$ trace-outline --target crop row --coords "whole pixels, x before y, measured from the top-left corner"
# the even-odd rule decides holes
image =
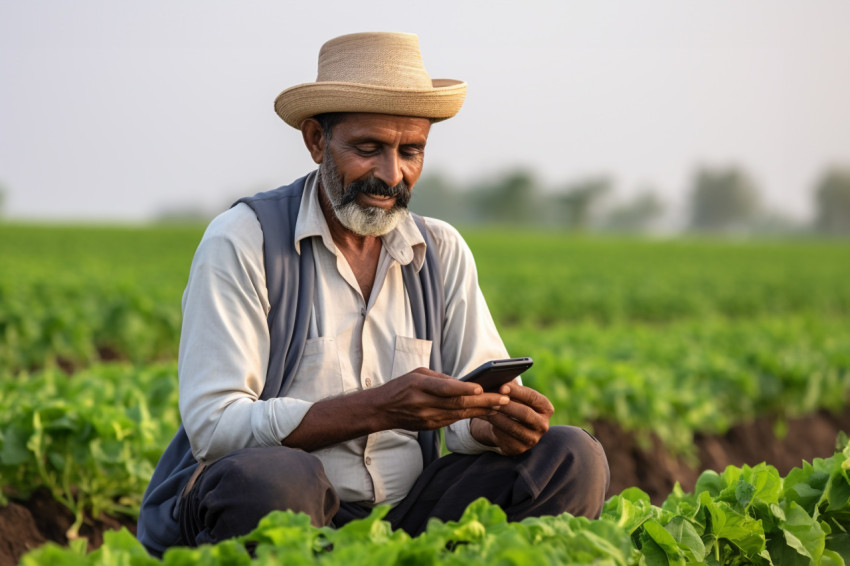
[[[494,316],[501,325],[571,323],[578,321],[663,323],[689,318],[722,317],[733,320],[758,316],[800,314],[850,317],[850,245],[846,242],[759,242],[755,241],[583,239],[552,233],[481,232],[464,233],[476,257],[481,285]]]
[[[782,418],[798,417],[824,409],[841,412],[850,400],[850,328],[842,318],[790,316],[747,319],[730,324],[726,319],[686,320],[663,325],[609,324],[584,323],[547,327],[511,327],[502,333],[512,355],[534,357],[535,366],[522,377],[527,384],[546,393],[556,408],[554,419],[562,424],[600,419],[616,422],[645,441],[654,433],[671,450],[686,456],[692,455],[694,433],[723,434],[737,423],[765,415]]]
[[[599,326],[594,323],[549,328],[543,333],[518,327],[505,334],[511,353],[535,357],[535,365],[524,377],[527,383],[548,394],[556,408],[553,423],[589,426],[594,419],[614,421],[644,440],[655,433],[670,450],[691,457],[695,432],[722,433],[741,420],[765,414],[792,417],[823,408],[842,410],[850,392],[850,337],[840,321],[783,318],[754,320],[731,326],[720,320],[707,323],[682,322],[671,326]],[[79,525],[87,511],[97,517],[98,512],[135,514],[144,488],[156,462],[179,424],[175,362],[139,366],[117,363],[92,365],[69,376],[55,368],[28,373],[0,374],[0,483],[9,496],[23,498],[43,486],[75,513]]]
[[[78,368],[102,359],[122,358],[137,362],[176,358],[181,321],[180,300],[194,249],[201,235],[200,228],[152,228],[0,225],[0,264],[3,268],[0,272],[0,370],[14,372],[59,364],[65,367]]]
[[[554,422],[587,426],[594,419],[614,420],[643,439],[654,433],[672,450],[689,456],[695,432],[721,433],[742,420],[766,414],[791,417],[823,408],[841,410],[850,398],[850,246],[837,243],[793,243],[641,242],[573,239],[551,234],[466,233],[478,261],[481,284],[511,354],[534,357],[536,366],[523,379],[550,397],[557,409]],[[180,329],[180,298],[200,229],[53,228],[0,226],[0,372],[0,497],[23,498],[43,487],[75,513],[75,530],[88,514],[135,514],[154,465],[178,425],[175,361]],[[100,363],[115,358],[129,363]]]
[[[276,511],[264,518],[254,531],[244,536],[199,548],[170,548],[161,560],[148,556],[138,541],[126,531],[108,533],[102,548],[86,556],[83,543],[65,549],[50,543],[22,557],[22,566],[38,566],[134,564],[138,566],[173,565],[294,564],[392,565],[605,564],[621,566],[647,564],[850,565],[850,444],[845,436],[833,457],[802,464],[782,479],[776,469],[766,465],[729,467],[721,474],[710,471],[702,473],[691,495],[677,488],[660,507],[653,506],[645,493],[633,487],[608,500],[598,521],[564,515],[508,522],[503,511],[482,499],[472,503],[458,522],[431,520],[425,533],[412,538],[381,520],[389,508],[377,507],[369,517],[352,522],[339,529],[311,527],[307,515]]]
[[[7,497],[26,500],[36,489],[43,488],[74,513],[75,521],[69,534],[72,538],[86,516],[99,517],[99,513],[137,515],[142,495],[156,463],[179,424],[177,404],[176,363],[138,368],[120,364],[98,365],[76,373],[71,379],[59,370],[44,370],[34,374],[2,375],[0,383],[0,505]]]
[[[850,245],[838,243],[743,243],[687,241],[584,240],[553,234],[470,232],[465,234],[477,258],[481,284],[498,326],[507,333],[517,326],[525,328],[570,325],[590,321],[605,325],[674,323],[678,321],[724,318],[731,324],[752,318],[802,316],[848,320],[850,310]],[[201,228],[107,228],[0,226],[0,266],[0,369],[19,371],[57,363],[74,368],[102,359],[122,358],[137,362],[175,358],[180,329],[180,299]]]
[[[73,368],[85,366],[102,359],[120,358],[139,362],[175,358],[179,341],[181,318],[178,302],[173,305],[152,298],[148,289],[127,285],[72,283],[64,284],[39,282],[25,289],[0,286],[0,369],[15,371],[58,365]]]

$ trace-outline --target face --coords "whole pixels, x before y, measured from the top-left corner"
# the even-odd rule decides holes
[[[424,150],[431,123],[428,119],[374,114],[351,114],[334,127],[329,140],[323,138],[315,150],[321,150],[319,173],[322,189],[330,202],[335,216],[345,228],[359,235],[378,236],[388,233],[408,214],[407,208],[411,190],[420,176],[424,160]]]

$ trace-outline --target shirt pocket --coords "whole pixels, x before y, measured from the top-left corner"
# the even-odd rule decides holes
[[[336,341],[332,338],[325,337],[307,339],[297,373],[287,396],[313,402],[334,396],[340,396],[343,392],[342,375],[338,349]]]
[[[400,336],[396,336],[391,375],[391,378],[396,378],[420,367],[429,367],[432,345],[432,341]]]

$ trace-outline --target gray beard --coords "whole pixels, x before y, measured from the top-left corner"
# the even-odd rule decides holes
[[[398,225],[409,213],[407,207],[409,196],[405,185],[403,190],[404,194],[397,197],[396,204],[388,210],[375,206],[361,207],[354,199],[359,191],[351,190],[353,183],[348,187],[344,187],[334,161],[326,148],[323,160],[319,167],[319,171],[321,187],[331,204],[335,215],[341,224],[350,231],[361,236],[382,236],[394,230]]]

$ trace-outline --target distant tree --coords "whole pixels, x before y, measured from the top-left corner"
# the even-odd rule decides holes
[[[188,225],[199,224],[206,224],[211,220],[213,215],[206,211],[201,207],[190,206],[180,207],[171,206],[162,208],[153,215],[153,222],[159,224],[184,224]]]
[[[850,169],[843,169],[833,168],[824,174],[815,189],[815,200],[816,210],[815,229],[821,233],[830,234],[850,234]]]
[[[785,213],[780,211],[766,210],[759,213],[752,222],[751,227],[752,233],[760,235],[773,236],[789,236],[800,235],[803,231],[802,226],[796,221]]]
[[[428,174],[420,178],[413,189],[410,206],[411,210],[421,215],[434,217],[453,222],[461,221],[463,217],[462,207],[460,203],[460,194],[457,186],[440,172]]]
[[[469,198],[474,210],[476,220],[491,223],[516,224],[525,224],[534,222],[539,200],[539,186],[535,177],[529,170],[519,169],[508,173],[495,180],[481,183],[470,191]]]
[[[755,218],[759,209],[759,197],[757,188],[748,175],[736,166],[725,169],[701,169],[695,174],[691,196],[691,216],[690,227],[696,231],[719,232],[739,231],[747,228],[749,223]]]
[[[612,209],[604,220],[604,228],[611,231],[637,233],[648,231],[665,210],[665,205],[655,192],[647,190],[637,195],[633,200]]]
[[[607,177],[595,177],[569,184],[558,191],[551,198],[551,206],[549,211],[558,225],[575,230],[584,230],[589,228],[599,205],[604,197],[611,191],[612,183]]]

